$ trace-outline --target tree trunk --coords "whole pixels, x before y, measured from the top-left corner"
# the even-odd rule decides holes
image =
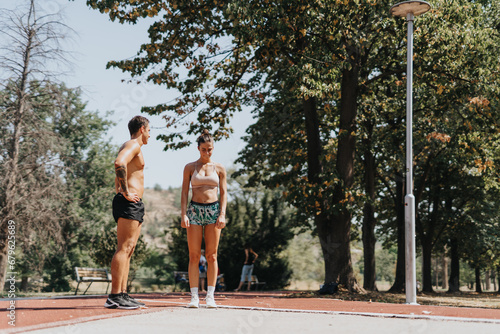
[[[451,267],[450,274],[449,283],[449,287],[448,292],[451,293],[460,292],[460,278],[459,280],[460,272],[460,260],[458,250],[458,240],[454,239],[451,239],[450,246]]]
[[[422,266],[423,284],[422,291],[427,292],[433,292],[432,283],[432,244],[429,236],[423,238],[422,243],[422,258],[423,262]]]
[[[448,288],[448,259],[445,252],[444,254],[443,252],[442,259],[442,288],[445,290],[449,289]]]
[[[350,291],[360,291],[353,273],[350,246],[350,231],[351,227],[350,220],[350,214],[345,213],[333,217],[333,219],[327,219],[329,217],[317,216],[316,222],[318,227],[318,233],[325,263],[325,284],[335,282],[343,285]]]
[[[364,277],[363,288],[372,291],[378,291],[376,284],[376,271],[375,250],[376,240],[374,228],[376,224],[375,211],[373,203],[375,199],[375,159],[371,150],[371,129],[367,129],[370,137],[365,142],[364,162],[365,176],[365,189],[368,200],[365,202],[363,212],[362,239],[363,243],[364,265]]]
[[[496,273],[494,268],[492,269],[491,270],[491,280],[493,284],[493,291],[497,291],[497,276],[498,274]]]
[[[376,222],[373,205],[370,203],[365,203],[364,208],[364,218],[362,230],[363,249],[364,259],[364,279],[363,288],[367,290],[374,291],[378,291],[376,284],[376,270],[375,251],[376,239],[374,229]]]
[[[358,285],[353,273],[350,246],[351,214],[345,206],[339,208],[334,215],[328,216],[325,212],[315,217],[318,229],[318,233],[325,262],[325,283],[336,282],[343,285],[350,291],[363,291]],[[340,111],[340,126],[336,167],[339,176],[343,183],[335,187],[332,205],[339,206],[346,201],[350,201],[352,196],[349,191],[353,183],[355,146],[355,120],[357,109],[358,75],[358,68],[354,65],[350,70],[344,69],[342,77]]]
[[[481,278],[481,272],[479,267],[476,267],[475,270],[475,277],[476,289],[475,289],[477,293],[482,293]]]
[[[485,273],[485,290],[487,291],[491,290],[490,272],[490,271],[491,270],[486,270]]]
[[[496,276],[498,281],[498,292],[500,295],[500,266],[497,267],[497,272]]]
[[[440,288],[439,287],[439,266],[437,257],[435,257],[434,260],[434,272],[435,278],[434,276],[435,284],[436,289]]]
[[[344,285],[350,290],[357,290],[357,283],[354,277],[350,249],[350,241],[351,215],[345,210],[340,215],[331,218],[325,213],[316,216],[316,222],[318,229],[318,233],[325,263],[325,283],[337,282]],[[310,98],[303,101],[303,109],[305,114],[308,154],[308,178],[311,183],[320,183],[321,163],[320,165],[321,145],[319,131],[319,121],[316,108],[316,102],[314,98]]]
[[[5,284],[7,277],[8,252],[8,246],[7,239],[6,237],[2,237],[2,241],[0,243],[0,287],[3,289],[0,291],[4,291]]]
[[[424,223],[417,215],[416,219],[416,223],[422,246],[422,274],[423,286],[422,291],[427,292],[433,292],[432,283],[432,260],[433,240],[435,237],[435,227],[438,221],[438,215],[440,208],[439,204],[440,202],[440,196],[439,191],[434,191],[432,199],[433,202],[432,207],[432,211],[427,221],[427,227],[424,232]],[[416,207],[418,207],[418,202],[416,202]]]
[[[400,172],[396,171],[395,173],[396,177],[396,194],[395,203],[397,226],[397,249],[398,247],[397,256],[395,280],[392,286],[389,290],[389,292],[396,293],[405,292],[405,279],[406,275],[405,270],[405,224],[404,201],[405,194],[404,187],[404,179]]]
[[[7,164],[8,168],[5,176],[5,202],[1,203],[4,207],[2,211],[2,218],[0,221],[0,289],[4,290],[5,282],[8,269],[7,267],[8,253],[7,226],[9,220],[15,220],[16,207],[15,198],[19,195],[17,190],[19,178],[19,159],[21,138],[23,129],[23,120],[28,97],[27,90],[30,69],[31,55],[34,39],[37,38],[36,31],[29,21],[27,26],[23,28],[27,29],[26,40],[22,51],[23,59],[20,67],[20,71],[17,95],[17,104],[14,113],[14,125],[9,156],[10,160]],[[34,16],[34,1],[31,1],[29,17]]]
[[[316,99],[312,97],[303,100],[303,108],[305,119],[307,142],[307,151],[308,173],[308,178],[310,183],[316,184],[320,184],[320,174],[322,169],[320,159],[322,151],[322,146],[320,136],[320,128],[316,105]]]
[[[28,277],[26,276],[22,276],[20,288],[20,291],[27,292],[28,290]]]

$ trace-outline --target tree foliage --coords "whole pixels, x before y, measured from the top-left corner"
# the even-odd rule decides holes
[[[5,44],[1,46],[0,55],[3,80],[0,104],[2,117],[0,164],[0,170],[4,176],[0,182],[0,288],[4,285],[8,259],[6,227],[9,220],[17,221],[16,242],[21,244],[25,241],[29,244],[31,233],[38,233],[48,237],[56,236],[60,230],[58,224],[50,224],[52,217],[60,217],[62,213],[61,201],[64,197],[62,175],[64,171],[60,163],[58,154],[62,148],[56,134],[51,132],[49,123],[41,121],[37,112],[41,112],[41,118],[48,112],[44,99],[50,90],[48,79],[53,74],[44,67],[51,61],[61,62],[63,55],[60,45],[63,25],[52,16],[38,15],[34,0],[28,2],[28,6],[17,11],[0,10],[0,18],[3,22],[1,32],[6,37]]]
[[[257,122],[248,128],[247,145],[240,155],[241,173],[250,175],[249,184],[263,183],[269,187],[281,186],[285,200],[297,208],[305,226],[314,226],[320,238],[325,260],[325,282],[336,281],[356,290],[356,283],[353,277],[349,246],[352,214],[364,218],[365,248],[372,248],[365,258],[374,258],[375,224],[387,223],[383,231],[393,231],[402,248],[401,232],[401,180],[404,176],[404,104],[406,73],[406,27],[403,19],[390,17],[388,10],[393,3],[387,0],[329,1],[151,1],[143,2],[87,0],[88,4],[122,23],[134,23],[142,17],[156,17],[149,30],[150,42],[142,45],[135,58],[110,62],[107,66],[119,68],[137,78],[178,90],[180,96],[174,102],[143,108],[145,112],[164,115],[169,134],[160,136],[168,149],[187,146],[188,137],[203,128],[213,129],[218,138],[230,135],[230,118],[245,105],[253,107]],[[432,11],[416,19],[415,42],[415,102],[414,106],[415,192],[418,206],[417,229],[424,256],[424,288],[429,290],[430,253],[450,226],[467,197],[459,194],[463,190],[472,197],[487,173],[475,176],[470,168],[495,169],[496,163],[487,152],[496,150],[498,130],[497,68],[498,4],[490,1],[434,0]],[[368,260],[365,270],[373,279],[374,262]],[[368,288],[375,289],[373,280]]]

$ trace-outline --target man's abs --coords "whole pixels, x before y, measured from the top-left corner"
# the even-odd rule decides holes
[[[143,197],[144,189],[144,179],[143,170],[138,170],[132,173],[131,173],[127,176],[127,180],[128,192],[131,193],[135,193],[141,198]],[[118,183],[115,179],[115,189],[117,193],[125,191],[122,188],[121,190]]]

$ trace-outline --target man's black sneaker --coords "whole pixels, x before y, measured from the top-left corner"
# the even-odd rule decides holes
[[[143,303],[137,300],[130,296],[126,293],[122,293],[123,298],[132,303],[133,303],[140,306],[138,307],[144,307],[147,306]]]
[[[116,309],[116,308],[121,309],[136,309],[140,307],[140,306],[128,300],[121,294],[110,294],[104,306],[107,308]]]

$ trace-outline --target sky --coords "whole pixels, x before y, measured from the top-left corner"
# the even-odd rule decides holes
[[[159,133],[166,133],[165,123],[160,116],[151,116],[140,113],[140,108],[170,101],[177,97],[177,92],[168,90],[164,87],[150,84],[130,84],[121,81],[130,79],[129,74],[113,69],[106,69],[107,62],[111,60],[121,60],[135,56],[141,44],[147,41],[147,29],[152,21],[143,21],[135,25],[121,24],[110,20],[108,16],[86,6],[86,0],[37,0],[39,13],[61,13],[65,24],[75,31],[68,33],[71,41],[64,44],[64,48],[71,54],[71,70],[59,78],[69,87],[82,89],[82,100],[87,102],[87,110],[98,111],[101,116],[105,118],[107,110],[115,112],[107,118],[117,123],[107,134],[106,139],[119,147],[130,138],[127,126],[128,121],[135,115],[143,115],[150,119],[151,131],[151,141],[141,148],[146,161],[145,174],[145,187],[151,188],[158,184],[164,189],[181,186],[183,169],[186,163],[198,160],[199,154],[195,144],[178,151],[163,151],[164,143],[155,139]],[[231,124],[235,132],[230,139],[216,143],[212,160],[221,163],[227,168],[233,167],[238,153],[246,145],[241,138],[245,133],[246,127],[254,122],[249,111],[237,114]],[[26,4],[29,0],[10,0],[1,2],[0,8],[13,9]]]

